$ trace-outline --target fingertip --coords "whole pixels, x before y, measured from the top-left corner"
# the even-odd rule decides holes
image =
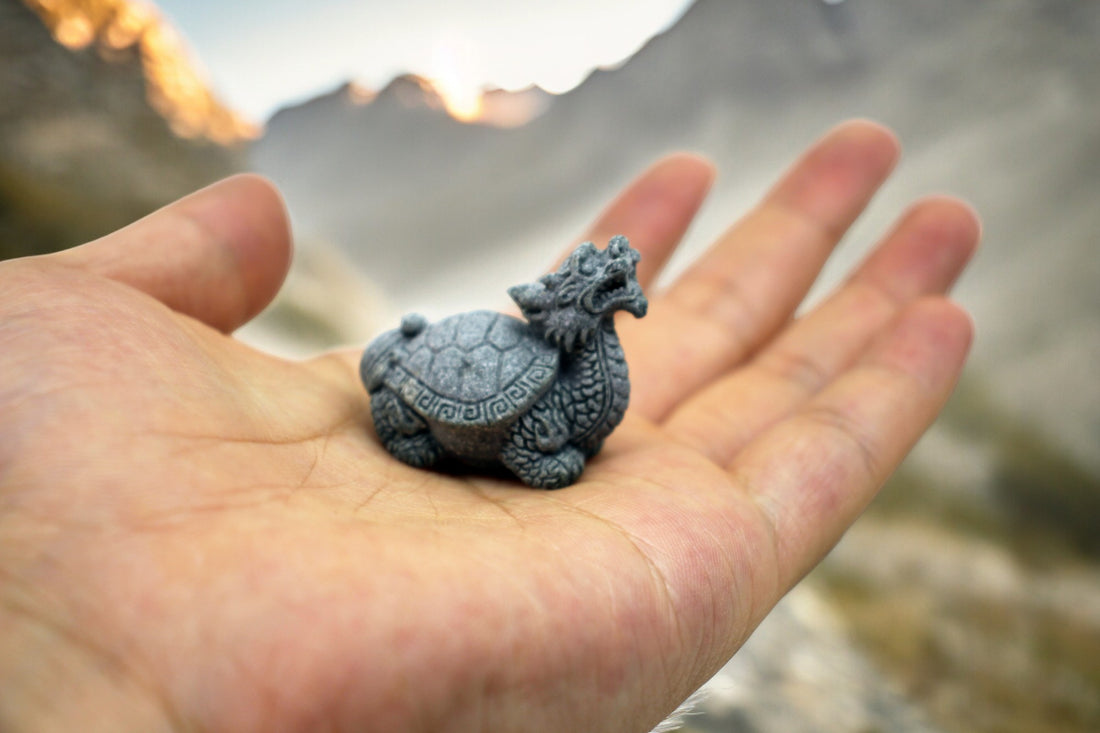
[[[927,384],[932,392],[939,392],[943,384],[953,384],[961,370],[974,340],[975,324],[970,314],[958,304],[943,296],[927,296],[914,301],[899,314],[893,328],[873,358],[915,376]]]
[[[232,176],[199,191],[178,203],[180,211],[193,219],[206,231],[210,233],[232,258],[243,295],[241,312],[233,317],[229,330],[245,322],[263,310],[279,290],[289,269],[292,252],[292,242],[287,211],[281,194],[271,181],[257,174],[246,173]]]
[[[692,190],[704,193],[711,188],[717,176],[718,169],[715,163],[703,154],[686,151],[681,151],[665,155],[650,167],[649,171],[657,176],[678,181],[686,185]]]
[[[959,304],[947,298],[941,298],[939,307],[943,309],[943,313],[938,320],[949,324],[955,335],[954,340],[958,347],[958,352],[963,359],[968,356],[976,337],[977,329],[976,322],[972,314]]]
[[[659,258],[662,263],[684,234],[712,188],[717,176],[717,166],[704,155],[687,152],[677,152],[661,158],[639,177],[632,214],[647,232],[644,244],[659,250]]]
[[[707,195],[716,177],[717,169],[713,162],[701,155],[687,152],[668,154],[646,168],[608,208],[593,229],[600,230],[612,228],[617,225],[633,226],[643,231],[642,239],[664,241],[679,237]]]
[[[779,204],[784,208],[801,212],[824,228],[831,239],[839,239],[864,208],[895,167],[900,155],[900,142],[889,128],[869,120],[860,119],[844,122],[830,129],[809,148],[775,185],[767,197],[768,201]]]
[[[716,177],[716,166],[705,157],[693,153],[679,152],[665,156],[649,166],[600,214],[584,238],[602,244],[615,235],[623,233],[643,256],[638,268],[638,280],[645,287],[654,279],[685,233],[706,197]]]
[[[980,245],[982,234],[982,222],[976,209],[966,201],[953,196],[938,194],[924,197],[914,207],[918,236],[940,249],[942,258],[947,264],[941,263],[941,269],[951,274],[942,285],[942,290],[948,290],[962,273]]]
[[[868,118],[854,118],[840,123],[829,130],[822,138],[826,140],[834,138],[854,142],[862,146],[875,149],[884,161],[892,165],[900,158],[902,147],[899,137],[892,129],[884,124]]]
[[[173,309],[228,333],[261,311],[277,293],[289,266],[291,247],[287,215],[280,194],[270,182],[257,175],[241,174],[216,182],[98,240],[51,256],[58,262],[126,284],[153,297]]]
[[[929,296],[914,302],[912,318],[924,320],[932,334],[936,335],[935,341],[955,346],[956,351],[964,352],[971,346],[975,331],[974,320],[970,313],[958,303],[946,297]]]
[[[933,194],[921,198],[912,205],[907,214],[918,218],[921,228],[936,239],[954,242],[965,248],[972,253],[980,242],[982,234],[982,223],[979,213],[970,203],[960,198],[945,194]]]
[[[904,300],[927,293],[946,293],[959,278],[976,250],[981,235],[981,225],[975,210],[964,201],[951,196],[935,195],[922,198],[908,207],[879,246],[869,256],[854,277],[871,279],[897,299]]]

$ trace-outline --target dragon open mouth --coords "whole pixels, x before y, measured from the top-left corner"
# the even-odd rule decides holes
[[[593,294],[593,304],[601,308],[621,297],[628,296],[628,287],[627,276],[625,272],[620,272],[614,274],[602,281]]]
[[[636,315],[645,312],[645,299],[641,294],[637,284],[626,270],[619,270],[609,274],[587,293],[584,302],[586,309],[595,314],[601,314],[622,308]]]

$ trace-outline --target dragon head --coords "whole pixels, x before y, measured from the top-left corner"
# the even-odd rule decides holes
[[[620,309],[640,318],[646,314],[647,301],[636,278],[636,267],[641,255],[630,246],[628,240],[620,235],[612,238],[607,248],[599,251],[591,241],[581,244],[555,272],[546,275],[536,282],[512,287],[508,292],[531,324],[541,329],[545,337],[567,352],[583,345],[604,320]]]

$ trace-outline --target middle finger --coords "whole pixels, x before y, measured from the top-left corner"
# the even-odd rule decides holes
[[[805,295],[833,248],[890,172],[898,156],[898,142],[888,130],[872,122],[856,121],[841,125],[825,135],[788,172],[757,207],[733,227],[660,297],[653,300],[649,316],[639,324],[628,320],[619,326],[632,361],[632,408],[649,419],[660,420],[681,401],[747,357],[787,321]]]

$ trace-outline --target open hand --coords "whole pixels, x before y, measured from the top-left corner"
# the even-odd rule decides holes
[[[410,468],[389,457],[373,434],[355,350],[293,363],[258,352],[227,335],[270,301],[288,265],[289,240],[281,203],[269,184],[248,175],[218,183],[101,240],[60,254],[0,263],[0,729],[138,731],[641,731],[656,723],[729,658],[785,592],[835,543],[938,413],[956,381],[972,334],[968,317],[943,296],[977,245],[978,224],[967,206],[940,196],[915,203],[834,295],[796,319],[793,315],[831,250],[892,169],[898,148],[888,131],[857,121],[833,129],[753,209],[665,291],[651,294],[648,318],[618,323],[633,377],[632,407],[576,485],[550,493],[495,478],[444,475]],[[696,157],[680,155],[658,162],[629,187],[584,237],[600,243],[621,232],[643,253],[638,279],[648,286],[682,236],[709,186],[713,170]]]

